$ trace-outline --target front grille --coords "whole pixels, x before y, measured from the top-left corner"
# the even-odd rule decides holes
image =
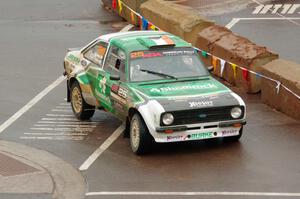
[[[242,109],[242,114],[240,118],[235,119],[231,117],[231,109],[237,106],[228,106],[224,107],[218,107],[208,108],[189,110],[167,112],[173,114],[174,118],[174,121],[172,125],[179,125],[190,124],[203,123],[210,122],[227,121],[241,119],[244,117],[244,107],[242,106],[239,107]],[[161,126],[167,126],[163,124],[162,119],[163,114],[162,113],[161,120]]]

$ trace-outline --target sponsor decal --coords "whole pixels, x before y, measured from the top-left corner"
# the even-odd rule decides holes
[[[213,137],[213,133],[211,132],[205,132],[203,133],[191,134],[187,136],[187,139],[195,140],[200,139],[206,139],[211,138]]]
[[[110,101],[109,97],[108,97],[102,93],[100,92],[96,89],[95,90],[95,94],[100,98],[104,100],[109,103],[110,103]]]
[[[150,89],[150,92],[156,93],[165,92],[177,91],[184,90],[194,90],[209,89],[216,88],[218,87],[214,84],[208,83],[210,84],[194,85],[186,85],[175,87],[169,87],[171,86],[159,88],[154,88]]]
[[[213,101],[200,101],[196,102],[189,102],[189,106],[190,108],[201,107],[206,107],[213,106]]]
[[[105,93],[106,89],[106,80],[107,82],[106,77],[105,77],[99,81],[100,92]]]
[[[195,51],[191,50],[175,50],[171,51],[155,52],[143,51],[133,52],[129,55],[131,55],[131,59],[144,58],[161,57],[166,56],[170,56],[187,55],[191,55],[195,54]]]
[[[119,96],[125,99],[127,98],[128,90],[125,89],[121,87],[119,87],[118,94]]]
[[[222,132],[222,136],[232,136],[240,134],[239,133],[239,131],[235,129],[231,129],[229,130],[223,130]]]
[[[75,62],[77,65],[80,61],[80,59],[79,58],[74,56],[74,55],[71,54],[66,58],[72,62]]]
[[[180,135],[175,135],[171,136],[167,136],[167,141],[179,141],[184,140],[184,137],[186,136]]]

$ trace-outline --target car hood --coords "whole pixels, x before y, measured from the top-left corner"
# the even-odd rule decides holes
[[[161,104],[165,111],[183,110],[203,108],[216,107],[227,106],[240,105],[239,101],[232,92],[232,91],[222,84],[213,78],[209,78],[204,80],[176,82],[172,82],[156,84],[140,84],[134,87],[137,93],[145,98],[145,101],[156,100]]]

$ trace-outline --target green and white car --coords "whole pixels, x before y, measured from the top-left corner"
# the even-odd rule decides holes
[[[96,109],[101,109],[110,112],[127,124],[125,134],[130,137],[131,146],[134,153],[139,154],[145,153],[154,142],[163,143],[221,138],[231,141],[238,141],[242,134],[243,126],[246,122],[246,107],[242,99],[228,88],[213,78],[201,61],[196,50],[188,43],[178,37],[165,32],[151,31],[132,31],[104,35],[97,38],[83,48],[70,49],[64,60],[65,73],[67,77],[67,96],[76,117],[81,120],[87,120],[92,117]]]

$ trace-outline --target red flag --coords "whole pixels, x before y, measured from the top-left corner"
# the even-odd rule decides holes
[[[116,0],[112,0],[112,8],[115,9],[117,8],[117,4]]]
[[[242,67],[242,72],[243,78],[247,81],[249,81],[249,71],[247,69],[243,68]]]

